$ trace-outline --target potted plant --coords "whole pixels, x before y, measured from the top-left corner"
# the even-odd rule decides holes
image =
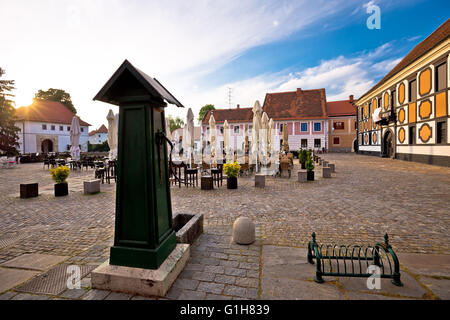
[[[237,189],[237,177],[241,167],[240,166],[237,162],[236,162],[228,164],[224,164],[223,168],[224,172],[227,176],[227,189]]]
[[[64,166],[58,166],[60,167],[53,168],[49,170],[51,174],[52,178],[56,183],[54,186],[54,190],[55,194],[56,197],[60,196],[64,196],[68,195],[68,185],[66,181],[70,173],[70,169],[68,167]]]
[[[299,161],[301,165],[301,169],[305,169],[305,164],[307,160],[307,152],[306,150],[301,148],[299,151]]]
[[[315,166],[314,165],[312,159],[308,159],[305,164],[305,165],[307,172],[307,181],[314,181],[314,170]]]

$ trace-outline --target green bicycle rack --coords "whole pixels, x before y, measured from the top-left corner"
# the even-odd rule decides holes
[[[390,278],[392,283],[397,286],[404,286],[400,280],[400,272],[399,261],[394,251],[389,243],[389,236],[385,234],[383,243],[378,243],[374,246],[347,245],[325,244],[318,245],[316,241],[316,234],[312,232],[312,241],[309,240],[307,258],[309,263],[314,264],[314,258],[316,261],[316,275],[314,279],[316,283],[324,283],[323,276],[356,277],[367,278],[373,275],[367,271],[370,265],[374,265],[379,267],[381,272],[379,278]]]

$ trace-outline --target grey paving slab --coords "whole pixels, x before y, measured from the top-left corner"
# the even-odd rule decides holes
[[[31,254],[24,254],[20,256],[1,264],[0,266],[26,269],[42,271],[45,271],[57,264],[61,263],[69,258],[68,256],[60,256],[44,254],[33,253]]]
[[[4,268],[0,267],[0,293],[15,287],[21,284],[39,274],[39,273],[35,271],[23,270],[8,268]]]
[[[12,291],[8,291],[2,294],[0,294],[0,300],[9,300],[16,295],[17,295],[17,292]]]
[[[411,298],[397,297],[378,294],[374,294],[359,292],[347,291],[346,294],[349,300],[414,300]]]
[[[25,293],[19,293],[10,300],[49,300],[50,298],[50,296],[42,295],[31,294]]]
[[[438,279],[430,277],[425,277],[423,276],[418,280],[422,283],[429,289],[433,292],[433,294],[443,300],[450,300],[450,280],[448,279]]]
[[[336,286],[324,283],[322,284],[318,284],[314,282],[294,279],[285,279],[263,278],[261,282],[261,299],[274,300],[345,300],[345,296]]]
[[[450,255],[430,254],[401,253],[399,253],[398,256],[401,265],[407,268],[411,272],[415,274],[429,275],[444,276],[450,277]]]
[[[130,300],[132,296],[129,294],[113,292],[112,292],[104,299],[107,300]]]
[[[136,296],[134,296],[130,298],[132,299],[130,300],[156,300],[156,298],[155,297],[151,298],[153,297]]]
[[[83,301],[84,300],[102,300],[106,298],[110,293],[110,291],[102,290],[92,289],[82,296]]]
[[[59,296],[63,298],[76,299],[78,299],[86,293],[88,291],[85,289],[69,289],[60,294]]]
[[[392,284],[390,279],[380,279],[381,283],[381,289],[368,289],[367,284],[367,278],[361,278],[339,277],[339,282],[341,283],[345,290],[351,291],[355,291],[375,293],[383,293],[392,295],[396,295],[409,297],[422,298],[426,297],[425,295],[428,293],[415,279],[405,272],[401,272],[401,279],[403,286],[399,287]],[[327,277],[324,277],[325,281],[327,280]]]
[[[306,258],[307,250],[303,248],[288,247],[268,245],[264,245],[262,251],[262,278],[294,279],[301,280],[313,280],[315,273],[315,266],[308,263]]]

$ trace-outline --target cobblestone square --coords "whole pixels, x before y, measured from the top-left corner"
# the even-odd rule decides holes
[[[316,182],[297,183],[297,163],[290,178],[266,177],[265,188],[255,188],[253,177],[240,177],[237,190],[229,190],[224,186],[208,191],[190,187],[171,187],[173,213],[202,213],[204,217],[204,234],[192,245],[190,261],[167,295],[166,299],[311,299],[307,292],[316,290],[318,296],[327,299],[432,299],[449,297],[449,264],[450,242],[448,236],[450,220],[450,168],[382,158],[350,154],[327,154],[323,157],[336,165],[336,170],[331,179],[322,179],[320,165],[316,169]],[[0,264],[26,254],[41,254],[67,257],[60,263],[96,266],[108,259],[114,231],[115,183],[101,185],[101,193],[93,195],[83,195],[83,180],[93,179],[93,170],[72,172],[69,178],[69,196],[56,198],[53,194],[53,183],[48,172],[41,163],[20,165],[16,168],[0,170]],[[285,255],[293,258],[306,247],[312,232],[316,232],[318,242],[355,243],[366,244],[382,241],[385,233],[389,234],[391,244],[399,254],[403,277],[408,281],[409,287],[398,291],[396,287],[379,292],[368,292],[348,279],[326,279],[328,283],[320,285],[313,282],[314,266],[306,265],[301,267],[302,275],[296,275],[296,262],[278,265],[274,270],[265,268],[264,253],[291,251]],[[143,298],[91,289],[89,274],[82,281],[83,287],[75,292],[66,291],[59,296],[18,293],[14,289],[37,274],[28,270],[29,276],[0,293],[0,299],[138,299]],[[231,243],[231,226],[238,216],[248,216],[256,225],[256,242],[248,247]],[[19,199],[19,183],[39,182],[39,198]],[[287,278],[279,279],[273,276],[274,271],[284,269]],[[23,270],[6,265],[1,270]],[[416,261],[426,261],[432,256],[433,265]],[[286,291],[295,282],[299,287]],[[0,283],[6,284],[6,279],[0,279]]]

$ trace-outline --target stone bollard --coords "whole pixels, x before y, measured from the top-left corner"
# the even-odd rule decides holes
[[[298,182],[307,182],[307,171],[305,170],[300,170],[302,171],[298,171]]]
[[[84,194],[92,194],[99,193],[100,191],[100,179],[94,179],[96,180],[84,181],[83,184],[84,190]]]
[[[331,173],[334,173],[335,171],[335,164],[333,163],[329,163],[328,166],[330,167],[331,171]]]
[[[255,175],[255,187],[264,188],[265,186],[265,175]]]
[[[322,170],[322,177],[325,178],[331,178],[331,168],[329,167],[323,167]]]
[[[247,245],[253,243],[255,240],[255,226],[254,224],[249,218],[245,217],[239,217],[234,223],[232,233],[233,237],[233,241],[238,244],[242,244]]]

